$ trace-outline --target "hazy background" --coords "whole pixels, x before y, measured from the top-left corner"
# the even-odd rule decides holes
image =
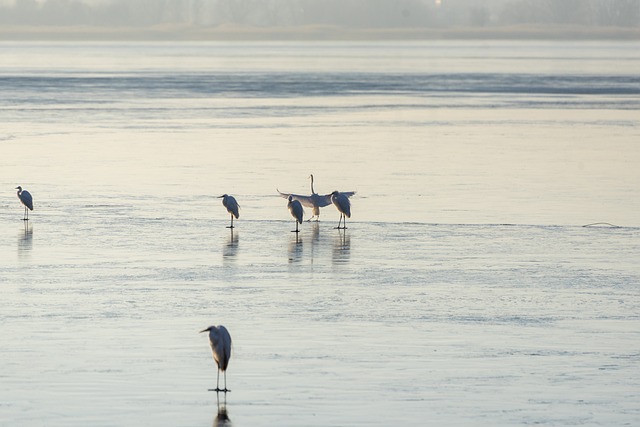
[[[152,39],[287,38],[541,38],[640,38],[640,0],[321,0],[19,0],[0,0],[0,39],[90,38],[95,39]]]

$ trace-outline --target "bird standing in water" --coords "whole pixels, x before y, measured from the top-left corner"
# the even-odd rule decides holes
[[[346,218],[350,218],[351,214],[350,206],[351,207],[349,198],[343,193],[337,191],[331,192],[331,199],[333,203],[341,214],[339,222],[337,229],[346,229]],[[340,224],[343,222],[342,221],[344,217],[344,224],[341,228]]]
[[[23,217],[23,221],[28,221],[28,210],[33,210],[33,200],[31,194],[27,190],[23,190],[21,186],[16,187],[17,191],[17,195],[22,204],[25,206],[25,213]]]
[[[232,341],[229,333],[225,327],[221,325],[216,326],[211,326],[199,332],[201,333],[209,331],[209,341],[213,358],[217,364],[217,385],[216,389],[210,389],[210,391],[217,391],[228,392],[232,390],[227,389],[226,378],[226,372],[231,355],[231,347]],[[221,370],[224,374],[224,389],[219,389],[219,374]]]
[[[315,192],[314,187],[314,177],[312,173],[309,177],[311,181],[311,195],[308,196],[290,193],[277,192],[284,198],[293,197],[293,199],[298,201],[304,206],[312,209],[312,216],[306,221],[311,221],[315,218],[319,222],[320,208],[330,205],[332,203],[331,198],[331,194],[322,195]],[[345,196],[350,197],[356,193],[351,191],[349,192],[342,192]]]
[[[234,216],[237,220],[239,217],[239,205],[234,197],[226,194],[218,197],[223,199],[222,203],[223,205],[231,216],[231,224],[226,228],[234,228],[233,222]]]
[[[287,205],[290,212],[296,221],[296,230],[291,231],[297,233],[299,232],[298,224],[302,224],[304,211],[302,205],[298,200],[294,200],[291,194],[288,198],[288,203]]]

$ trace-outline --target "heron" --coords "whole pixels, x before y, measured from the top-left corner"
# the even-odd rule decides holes
[[[227,210],[231,217],[231,224],[226,228],[234,228],[233,222],[234,216],[237,220],[239,217],[239,205],[234,197],[227,194],[217,197],[223,199],[222,204]]]
[[[290,212],[296,221],[296,230],[291,231],[297,233],[299,232],[298,224],[302,224],[304,212],[302,205],[298,200],[294,200],[291,194],[288,198],[288,203],[287,205]]]
[[[215,390],[209,390],[218,392],[221,391],[226,393],[232,390],[227,389],[226,378],[226,372],[231,355],[231,349],[232,341],[228,331],[222,324],[217,326],[211,326],[199,332],[201,333],[209,331],[209,341],[213,358],[217,364],[217,385]],[[221,370],[224,374],[224,389],[219,389],[219,376]]]
[[[17,191],[17,195],[22,204],[25,206],[25,213],[23,217],[23,221],[28,221],[28,210],[33,210],[33,200],[31,194],[27,190],[23,190],[21,186],[16,187]]]
[[[309,177],[311,181],[311,194],[310,196],[295,194],[278,192],[282,197],[287,198],[290,196],[299,201],[303,206],[312,208],[312,216],[307,221],[315,220],[319,221],[320,208],[330,205],[332,203],[331,198],[331,194],[322,195],[315,192],[314,187],[314,177],[312,173]],[[351,191],[349,192],[342,192],[348,197],[354,196],[355,192]]]
[[[350,218],[351,214],[351,204],[349,198],[343,193],[337,191],[331,192],[331,198],[332,202],[336,207],[340,213],[340,218],[339,223],[337,229],[346,229],[346,218]],[[340,225],[343,220],[344,217],[344,224],[341,228]]]

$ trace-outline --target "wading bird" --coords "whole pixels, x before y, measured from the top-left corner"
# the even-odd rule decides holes
[[[337,191],[331,192],[331,198],[332,202],[336,207],[340,213],[340,220],[337,229],[346,229],[346,218],[350,218],[351,214],[350,206],[351,207],[349,198],[343,193]],[[344,224],[341,228],[340,226],[340,225],[344,217]]]
[[[209,331],[209,341],[213,357],[218,366],[217,375],[217,384],[216,389],[210,389],[210,391],[217,391],[228,392],[232,390],[227,389],[226,378],[226,372],[231,355],[231,349],[232,341],[229,333],[225,327],[221,325],[216,326],[211,326],[199,332],[201,333]],[[221,370],[224,374],[224,379],[225,385],[224,389],[219,389],[219,374]]]
[[[218,197],[223,199],[222,203],[223,205],[231,216],[231,224],[226,228],[234,228],[233,223],[234,215],[237,220],[239,217],[239,205],[234,197],[226,194]]]
[[[312,208],[312,216],[307,220],[309,221],[314,220],[319,221],[320,208],[330,205],[332,203],[331,198],[331,194],[322,195],[315,192],[314,187],[314,178],[312,173],[309,177],[311,181],[311,195],[308,196],[289,193],[278,192],[282,197],[287,198],[291,195],[294,200],[298,200],[303,206]],[[353,196],[356,192],[342,192],[345,196],[349,197]]]
[[[16,187],[17,191],[17,195],[22,204],[25,206],[25,213],[23,217],[23,221],[28,221],[28,210],[33,210],[33,200],[31,194],[26,190],[22,190],[22,186]]]
[[[296,230],[292,230],[292,232],[299,233],[298,224],[302,224],[304,211],[302,205],[298,200],[294,200],[291,194],[288,198],[288,203],[287,205],[290,212],[296,221]]]

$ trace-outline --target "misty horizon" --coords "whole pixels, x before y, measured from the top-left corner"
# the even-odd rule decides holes
[[[640,39],[640,0],[489,0],[485,1],[473,0],[328,0],[320,2],[311,0],[136,0],[0,0],[0,39],[65,37],[112,38],[190,38],[201,39],[239,36],[253,33],[256,39],[280,30],[279,38],[335,38],[345,37],[402,38],[465,37],[474,38],[491,37],[508,38],[512,34],[517,38],[553,37],[580,38],[617,38]]]

